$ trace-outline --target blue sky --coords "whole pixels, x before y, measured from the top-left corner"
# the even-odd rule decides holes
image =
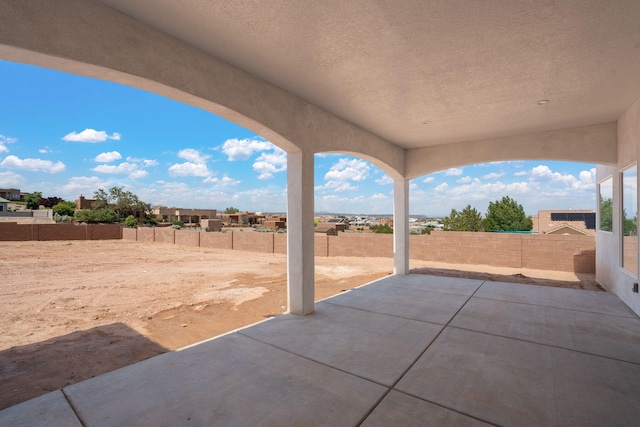
[[[286,153],[258,135],[208,112],[130,87],[26,65],[0,61],[0,187],[16,187],[26,192],[41,191],[45,197],[56,196],[74,201],[81,193],[90,198],[97,189],[123,186],[148,203],[189,208],[210,208],[222,210],[229,206],[251,211],[282,212],[286,211]],[[507,195],[521,203],[529,215],[540,209],[595,209],[595,165],[542,161],[511,161],[453,168],[412,180],[410,190],[410,210],[413,215],[445,216],[454,208],[459,210],[469,204],[485,214],[489,202]],[[315,175],[315,211],[382,214],[392,212],[393,183],[383,171],[364,160],[340,154],[316,154]]]

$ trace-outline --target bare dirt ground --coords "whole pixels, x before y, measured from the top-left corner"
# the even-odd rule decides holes
[[[277,254],[268,254],[121,241],[59,241],[55,242],[0,242],[0,410],[40,395],[144,359],[206,339],[286,311],[286,256]],[[586,289],[599,289],[592,275],[577,276],[570,273],[546,272],[535,270],[506,269],[412,261],[413,272]],[[316,262],[316,299],[321,299],[391,274],[393,269],[392,260],[387,258],[317,257]]]

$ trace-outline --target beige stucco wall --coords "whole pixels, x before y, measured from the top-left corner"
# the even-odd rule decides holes
[[[621,268],[621,222],[620,218],[621,184],[620,173],[624,168],[637,162],[640,145],[640,98],[623,116],[618,122],[617,131],[618,137],[617,154],[617,164],[613,166],[598,165],[596,174],[598,183],[610,176],[613,177],[613,191],[614,196],[613,211],[613,232],[607,232],[597,231],[596,236],[597,255],[596,260],[596,277],[599,283],[609,291],[614,293],[640,316],[640,294],[631,292],[633,283],[638,281],[637,276]]]
[[[604,123],[596,125],[490,139],[427,147],[408,150],[406,154],[406,177],[412,179],[430,173],[449,168],[493,161],[518,160],[561,160],[612,165],[616,163],[616,123]]]

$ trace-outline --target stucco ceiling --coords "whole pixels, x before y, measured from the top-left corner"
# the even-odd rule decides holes
[[[253,74],[405,149],[594,124],[616,120],[640,97],[640,0],[483,0],[393,1],[295,0],[215,1],[207,0],[101,0],[107,4],[155,28]],[[551,101],[541,106],[539,100]]]

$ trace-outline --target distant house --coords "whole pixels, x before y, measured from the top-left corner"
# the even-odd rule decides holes
[[[314,229],[316,233],[322,233],[328,235],[335,236],[339,233],[338,232],[335,227],[327,226],[318,226]]]
[[[593,210],[540,210],[537,217],[532,216],[533,226],[533,231],[537,231],[540,234],[562,234],[585,235],[596,235],[596,212]]]
[[[10,201],[4,198],[0,197],[0,212],[8,212],[8,204]]]
[[[287,225],[286,226],[287,217],[280,215],[273,215],[269,217],[264,217],[261,221],[263,226],[267,228],[282,229],[286,229]]]
[[[77,200],[76,198],[76,210],[91,209],[92,209],[92,204],[97,200],[93,199],[87,199],[81,194]]]
[[[202,220],[207,219],[217,219],[217,210],[205,209],[189,209],[173,207],[159,206],[152,207],[152,213],[154,213],[159,220],[176,221],[181,221],[187,224],[192,224],[201,223]]]
[[[5,199],[9,202],[22,201],[23,199],[21,196],[22,192],[18,189],[10,188],[0,188],[0,198],[4,198]]]
[[[349,230],[349,225],[350,225],[345,219],[341,218],[332,218],[327,221],[327,224],[332,226],[338,231],[344,231]]]

